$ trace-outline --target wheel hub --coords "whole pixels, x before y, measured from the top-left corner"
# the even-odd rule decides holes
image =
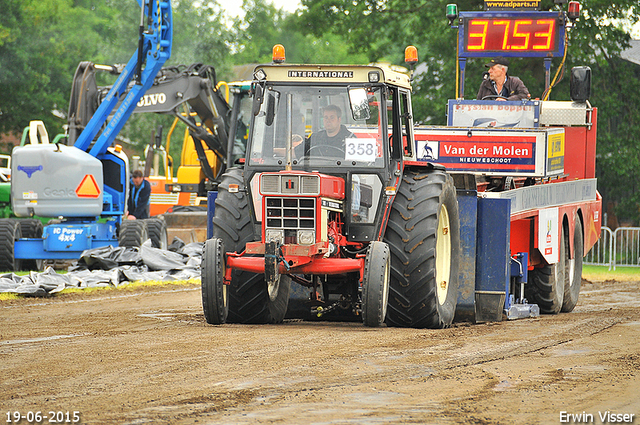
[[[436,254],[435,252],[436,268],[437,296],[439,304],[443,305],[446,300],[448,292],[450,279],[451,259],[451,236],[449,231],[450,227],[449,215],[446,206],[442,205],[440,209],[440,213],[438,219],[438,227],[436,235]]]

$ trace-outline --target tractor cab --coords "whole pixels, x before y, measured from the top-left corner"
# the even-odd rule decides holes
[[[261,197],[289,195],[319,196],[321,192],[344,212],[341,225],[345,226],[345,235],[351,243],[374,241],[378,234],[385,200],[384,188],[390,187],[402,148],[402,138],[394,138],[394,126],[400,128],[400,97],[404,99],[404,109],[408,106],[409,85],[408,76],[384,67],[368,66],[315,66],[275,64],[261,66],[256,69],[254,83],[254,107],[247,151],[246,170],[258,222],[262,222],[269,235],[273,231],[288,234],[300,228],[300,223],[281,217],[263,216]],[[336,176],[341,182],[336,188],[346,188],[346,193],[324,193],[325,180],[332,182]],[[271,214],[269,207],[272,200],[267,200],[266,213]],[[315,178],[302,177],[313,171]],[[314,242],[320,242],[323,237],[319,234]],[[315,184],[305,185],[313,180]]]

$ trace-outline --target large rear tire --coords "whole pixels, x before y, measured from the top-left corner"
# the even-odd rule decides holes
[[[119,236],[118,240],[119,246],[126,247],[139,247],[148,239],[147,224],[145,220],[123,220],[120,226]]]
[[[204,315],[207,323],[217,325],[225,323],[229,312],[229,295],[228,286],[224,284],[225,266],[225,253],[222,240],[218,238],[214,238],[205,242],[201,266],[201,279],[202,299]]]
[[[150,218],[143,220],[146,222],[148,235],[153,247],[156,248],[166,250],[168,245],[167,229],[166,224],[164,220],[159,218]]]
[[[390,273],[390,255],[388,245],[383,242],[375,241],[370,244],[367,252],[365,260],[363,282],[362,307],[362,312],[363,322],[365,326],[374,327],[379,327],[384,323],[387,311]]]
[[[458,281],[460,254],[460,228],[458,206],[455,187],[452,179],[445,171],[435,170],[429,172],[408,170],[405,174],[393,204],[385,236],[391,252],[391,275],[387,323],[394,326],[422,328],[444,328],[450,326],[453,321],[458,295]]]
[[[584,252],[583,229],[579,216],[575,220],[574,237],[574,258],[570,260],[569,255],[570,251],[568,243],[569,238],[567,237],[565,245],[565,276],[564,297],[561,312],[572,312],[578,301],[581,287],[583,258]]]
[[[15,258],[15,241],[21,238],[21,228],[18,220],[10,219],[0,219],[0,271],[18,271],[22,269],[22,261]]]
[[[278,288],[270,294],[265,281],[264,275],[235,270],[232,273],[231,283],[229,288],[229,313],[227,321],[237,323],[279,323],[283,321],[287,308],[291,283],[289,276],[281,275]],[[218,193],[215,203],[215,214],[212,222],[214,238],[220,238],[223,242],[226,252],[242,252],[247,242],[251,242],[257,239],[254,231],[250,208],[250,199],[244,189],[243,170],[239,168],[230,168],[224,174],[218,187]],[[241,190],[234,192],[229,192],[229,184],[237,185]]]
[[[536,303],[539,307],[541,312],[545,314],[556,314],[560,312],[563,304],[565,282],[565,260],[566,252],[564,231],[560,232],[559,253],[559,258],[558,263],[551,265],[546,265],[529,271],[528,278],[528,283],[525,287],[525,296],[529,302]]]
[[[42,238],[43,232],[43,225],[41,221],[37,219],[22,219],[19,220],[22,238],[35,238],[39,239]],[[22,260],[22,269],[33,271],[42,271],[44,268],[44,264],[45,260],[41,259],[29,259],[27,260]]]

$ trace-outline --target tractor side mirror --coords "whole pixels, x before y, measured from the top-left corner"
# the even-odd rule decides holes
[[[570,89],[570,94],[572,101],[582,103],[588,101],[590,97],[591,87],[591,69],[587,66],[581,66],[571,68]]]
[[[348,90],[349,96],[350,106],[352,114],[354,120],[364,120],[369,119],[371,115],[370,110],[368,99],[367,92],[365,88],[351,88]]]
[[[254,87],[254,91],[252,109],[252,115],[257,116],[260,110],[260,108],[263,102],[263,88],[260,84],[256,84]]]
[[[277,107],[280,92],[274,91],[270,91],[267,96],[266,114],[265,123],[267,126],[271,126],[273,123]]]

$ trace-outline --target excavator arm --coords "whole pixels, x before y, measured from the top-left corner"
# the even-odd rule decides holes
[[[83,131],[73,145],[84,151],[88,149],[110,115],[112,116],[89,152],[93,157],[105,153],[130,116],[142,95],[151,87],[158,72],[171,54],[172,28],[172,16],[169,1],[145,0],[138,0],[142,10],[139,48],[133,55]],[[129,83],[136,77],[133,87],[129,88]],[[127,91],[125,98],[120,102],[120,98]],[[141,67],[142,63],[146,58],[145,67]],[[119,104],[117,110],[112,114],[113,109]]]
[[[220,91],[216,89],[217,83],[215,70],[212,66],[195,63],[187,67],[183,65],[162,68],[158,73],[153,83],[137,103],[132,113],[160,113],[173,115],[187,126],[196,146],[196,150],[204,173],[209,180],[216,180],[213,169],[207,160],[202,143],[218,157],[219,162],[223,164],[227,161],[231,108]],[[103,103],[109,101],[107,93],[113,91],[113,86],[97,87],[95,75],[96,71],[107,71],[117,75],[125,70],[116,65],[99,65],[81,61],[75,75],[71,95],[69,113],[69,143],[76,143],[77,134],[83,131],[87,121]],[[135,86],[131,85],[119,96],[126,98]],[[220,167],[219,175],[225,167]]]

